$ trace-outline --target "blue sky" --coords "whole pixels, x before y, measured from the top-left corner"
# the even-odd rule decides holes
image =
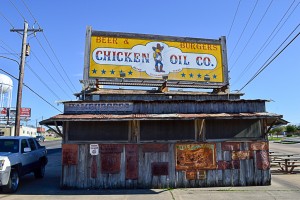
[[[216,39],[225,35],[227,39],[227,51],[230,82],[230,90],[234,92],[242,88],[283,42],[287,39],[280,50],[300,32],[299,26],[292,35],[288,37],[299,24],[300,10],[299,0],[266,0],[262,1],[250,0],[221,0],[199,1],[187,0],[183,1],[169,0],[156,2],[132,0],[125,1],[84,0],[86,1],[62,0],[41,1],[37,0],[1,0],[0,5],[0,56],[5,56],[17,60],[21,51],[21,36],[15,32],[9,32],[13,28],[19,29],[23,28],[24,19],[28,22],[30,28],[42,28],[44,32],[29,36],[28,41],[33,52],[26,60],[24,83],[53,105],[56,109],[63,110],[63,105],[57,105],[57,101],[68,100],[76,100],[72,93],[81,91],[82,87],[79,81],[83,78],[83,70],[86,26],[92,26],[93,30],[136,33],[165,35],[170,36]],[[300,108],[298,87],[300,83],[299,75],[300,71],[299,59],[300,37],[298,37],[261,73],[240,92],[245,93],[243,99],[262,99],[271,100],[267,105],[267,112],[282,114],[285,119],[294,124],[300,123],[299,114]],[[28,89],[24,87],[22,107],[29,107],[33,110],[30,124],[34,124],[38,121],[59,114],[57,110],[47,104]],[[18,67],[15,62],[7,59],[0,58],[0,68],[18,77]],[[15,107],[17,88],[17,81],[13,80],[14,84],[12,105]]]

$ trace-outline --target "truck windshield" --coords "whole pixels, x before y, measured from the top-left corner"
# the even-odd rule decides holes
[[[1,139],[0,142],[0,152],[8,152],[15,153],[19,152],[19,140],[11,139]]]

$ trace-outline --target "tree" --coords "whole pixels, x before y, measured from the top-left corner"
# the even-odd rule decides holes
[[[274,128],[269,132],[273,135],[277,135],[277,136],[284,131],[285,128],[283,126],[279,126]]]
[[[296,125],[292,125],[290,124],[286,126],[286,131],[288,135],[291,135],[297,131],[297,126]]]

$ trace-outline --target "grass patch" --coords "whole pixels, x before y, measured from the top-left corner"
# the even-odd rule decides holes
[[[62,140],[62,138],[60,137],[45,137],[45,141],[53,141]]]
[[[274,136],[276,137],[272,136],[267,138],[269,139],[267,140],[271,141],[275,141],[279,142],[283,139],[280,137],[278,137]]]

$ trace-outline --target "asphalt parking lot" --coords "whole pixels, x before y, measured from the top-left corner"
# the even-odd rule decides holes
[[[94,199],[101,200],[114,200],[118,199],[123,200],[178,200],[225,199],[237,200],[242,199],[249,199],[278,200],[282,199],[286,200],[291,199],[299,199],[300,195],[300,171],[294,174],[285,174],[276,172],[276,169],[271,169],[275,172],[272,175],[272,184],[268,186],[229,187],[194,188],[167,189],[135,190],[61,190],[59,186],[60,184],[61,162],[61,148],[53,149],[49,150],[49,163],[46,168],[46,174],[45,179],[37,180],[32,176],[28,175],[22,178],[21,181],[19,190],[14,194],[0,194],[0,199],[11,200],[20,199],[24,200],[47,199],[74,199],[72,200],[81,199],[90,200]],[[300,144],[289,146],[278,144],[270,144],[270,149],[284,150],[287,149],[291,152],[300,152]]]

